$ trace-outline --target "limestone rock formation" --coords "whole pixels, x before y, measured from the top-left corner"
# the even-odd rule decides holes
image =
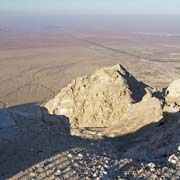
[[[64,116],[52,115],[48,113],[48,110],[38,105],[33,103],[28,103],[30,104],[17,105],[17,106],[1,109],[0,110],[0,129],[1,129],[18,126],[23,126],[23,125],[35,123],[36,124],[40,123],[44,123],[48,125],[48,126],[52,126],[59,129],[62,133],[69,134],[70,134],[70,127],[69,120],[68,118]]]
[[[61,90],[59,94],[51,100],[47,102],[44,106],[48,109],[50,113],[59,115],[63,115],[67,116],[70,120],[71,126],[72,128],[91,127],[105,127],[110,128],[112,127],[111,131],[119,134],[128,132],[127,131],[128,126],[133,126],[133,130],[136,130],[145,124],[153,122],[159,120],[162,114],[162,110],[160,101],[151,95],[151,88],[144,84],[138,81],[120,65],[115,65],[117,66],[103,68],[96,71],[94,75],[82,77],[72,81],[68,86]]]
[[[166,104],[171,105],[176,105],[180,106],[180,79],[173,81],[169,86],[166,91]]]
[[[128,113],[125,113],[121,118],[120,116],[119,121],[117,121],[111,126],[113,127],[108,128],[106,132],[107,135],[112,135],[112,136],[129,133],[129,132],[133,132],[142,127],[153,122],[158,122],[162,117],[162,107],[158,99],[154,97],[151,96],[149,92],[143,97],[144,98],[140,102],[133,104],[132,105]]]

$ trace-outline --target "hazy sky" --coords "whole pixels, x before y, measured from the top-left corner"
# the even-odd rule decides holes
[[[176,14],[180,15],[180,0],[0,0],[0,12],[4,12],[33,13],[53,14],[70,15],[104,15],[139,14],[147,14],[154,15],[158,14],[167,15],[176,15]]]

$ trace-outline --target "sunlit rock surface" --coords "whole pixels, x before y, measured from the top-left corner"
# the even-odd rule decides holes
[[[160,101],[156,98],[151,96],[151,88],[146,85],[142,83],[137,81],[125,68],[120,65],[115,65],[117,66],[108,67],[97,70],[93,75],[78,78],[61,90],[59,94],[51,100],[46,103],[45,106],[49,111],[50,113],[67,116],[70,120],[71,126],[72,128],[91,127],[104,127],[111,128],[111,132],[115,132],[118,134],[122,134],[132,130],[136,130],[146,124],[157,121],[161,118],[162,114],[162,110]]]
[[[176,105],[180,106],[180,79],[176,79],[178,80],[173,81],[168,87],[166,91],[166,103],[169,105]]]

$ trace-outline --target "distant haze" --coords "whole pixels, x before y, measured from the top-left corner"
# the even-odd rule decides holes
[[[13,15],[1,14],[0,19],[0,30],[6,29],[25,30],[37,32],[38,28],[40,30],[50,27],[51,30],[60,30],[65,29],[71,31],[75,31],[79,29],[86,29],[86,31],[97,30],[101,31],[120,32],[125,32],[148,33],[169,33],[180,34],[180,16],[126,16],[69,16],[31,16]]]
[[[12,0],[0,0],[0,29],[10,29],[12,28],[24,30],[35,31],[39,28],[44,29],[44,27],[49,26],[57,30],[57,26],[65,29],[74,30],[85,28],[88,30],[112,31],[123,32],[132,32],[146,34],[159,33],[172,33],[180,35],[180,0]],[[153,34],[158,35],[160,34]]]

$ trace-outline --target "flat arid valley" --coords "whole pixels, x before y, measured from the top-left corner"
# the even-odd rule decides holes
[[[180,179],[180,29],[179,16],[130,16],[62,16],[8,15],[1,12],[0,21],[0,180],[75,180],[131,180],[135,179],[142,180],[153,180]]]
[[[24,20],[25,22],[18,21],[18,17],[13,17],[14,23],[12,28],[6,21],[1,28],[0,35],[0,66],[1,84],[0,94],[1,108],[5,105],[9,106],[31,102],[36,102],[41,103],[52,97],[75,78],[93,73],[97,68],[117,64],[121,64],[140,80],[149,85],[160,89],[167,86],[171,82],[176,79],[180,78],[180,51],[180,39],[177,33],[144,33],[140,32],[143,25],[138,22],[138,18],[131,19],[126,23],[121,23],[121,18],[113,20],[113,18],[107,20],[107,22],[101,22],[101,18],[96,20],[96,17],[92,18],[87,18],[69,17],[54,20],[46,17],[37,19],[36,22],[32,22],[34,17],[30,17]],[[160,19],[154,22],[156,26],[162,20]],[[169,31],[173,31],[173,27],[165,27]],[[143,30],[148,32],[148,26]],[[31,22],[28,26],[27,21]],[[142,18],[141,22],[146,20]],[[159,27],[154,29],[158,31]],[[133,27],[132,22],[135,21]],[[178,29],[180,32],[180,24]]]

